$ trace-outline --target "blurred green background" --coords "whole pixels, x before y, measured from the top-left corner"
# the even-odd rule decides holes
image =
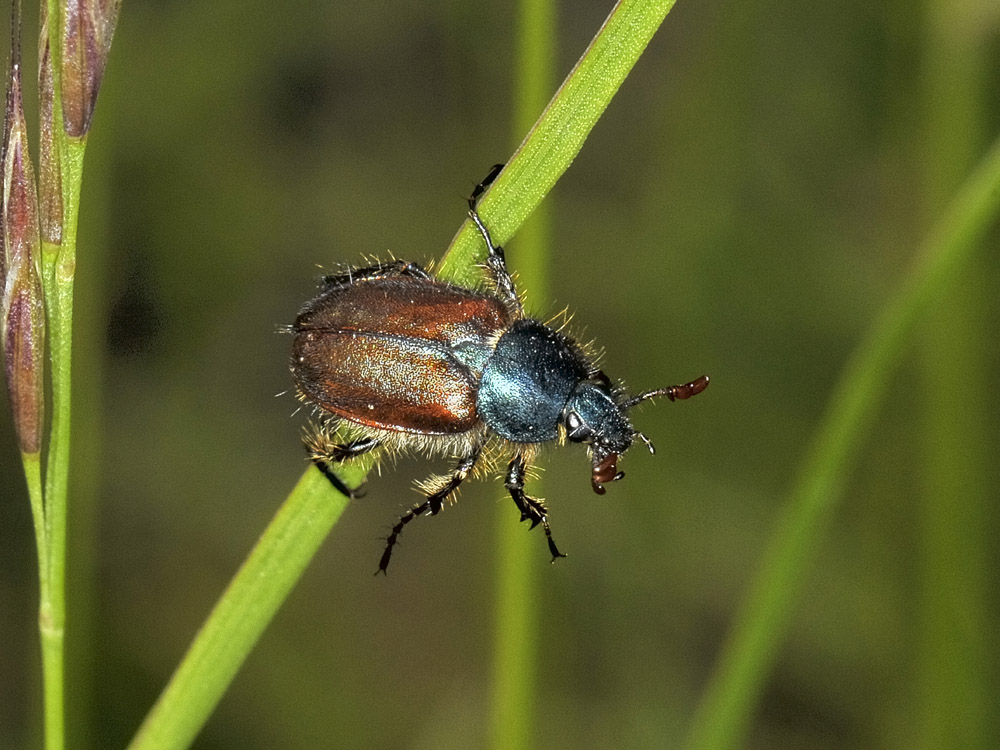
[[[535,744],[546,749],[680,746],[735,611],[765,548],[808,441],[846,358],[912,264],[921,238],[1000,126],[1000,7],[991,0],[946,3],[772,2],[679,2],[565,176],[547,200],[553,240],[549,299],[528,294],[528,307],[543,318],[569,305],[577,332],[605,348],[605,370],[637,391],[712,375],[712,388],[693,401],[644,407],[634,421],[658,446],[655,458],[638,448],[622,463],[629,476],[600,499],[590,491],[587,459],[579,447],[547,451],[541,463],[553,534],[570,557],[551,567],[540,530],[530,534],[540,615]],[[305,466],[287,367],[290,323],[321,272],[372,254],[428,261],[440,256],[464,217],[464,196],[520,139],[511,128],[516,5],[512,3],[366,3],[126,0],[87,152],[79,254],[73,506],[70,513],[70,746],[112,749],[127,744],[213,603]],[[1000,742],[997,657],[997,395],[997,232],[941,309],[951,310],[916,340],[852,472],[751,725],[748,748],[992,747]],[[517,514],[499,482],[470,482],[454,509],[408,526],[387,579],[372,578],[388,525],[417,498],[410,484],[446,463],[403,458],[371,478],[368,497],[351,505],[195,744],[197,748],[477,748],[489,745],[497,525],[517,526]],[[5,403],[0,418],[0,749],[38,746],[40,704],[33,535],[20,465]],[[567,73],[611,7],[606,1],[560,7],[556,81]],[[955,445],[969,472],[948,478],[954,466],[944,445]],[[507,247],[510,267],[522,267],[516,237]]]

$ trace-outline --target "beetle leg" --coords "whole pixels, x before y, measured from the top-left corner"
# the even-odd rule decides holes
[[[470,199],[473,205],[477,202],[480,197],[495,180],[506,165],[505,163],[497,163],[492,166],[488,174],[474,189],[471,195]]]
[[[427,496],[425,501],[417,505],[402,515],[392,529],[390,534],[386,539],[386,547],[380,559],[378,572],[386,574],[392,551],[404,527],[415,518],[425,514],[436,515],[443,507],[444,502],[452,492],[456,490],[467,477],[474,467],[481,453],[481,446],[476,446],[470,453],[459,461],[452,475],[445,484],[435,491]]]
[[[369,267],[358,269],[352,269],[344,273],[323,276],[322,282],[324,287],[334,287],[352,283],[357,281],[384,278],[398,276],[408,276],[424,280],[431,279],[430,275],[420,266],[411,262],[400,260],[395,260],[390,262],[377,264]]]
[[[494,244],[490,233],[478,213],[477,208],[479,198],[486,189],[496,178],[504,166],[503,164],[496,164],[485,179],[477,185],[468,200],[469,210],[469,216],[477,228],[486,243],[488,254],[485,265],[496,285],[498,293],[509,308],[519,314],[524,313],[520,300],[517,295],[513,280],[506,266],[505,255],[502,247]]]
[[[328,457],[332,462],[340,463],[352,458],[365,454],[380,446],[380,442],[377,438],[371,437],[353,440],[347,443],[331,446]]]
[[[357,499],[365,495],[363,484],[359,487],[352,489],[347,487],[330,466],[371,451],[378,447],[381,443],[375,438],[364,438],[352,441],[345,444],[327,445],[316,442],[317,435],[306,439],[305,445],[311,461],[335,488],[350,499]]]
[[[549,550],[552,555],[552,562],[565,555],[560,553],[553,540],[547,517],[548,512],[544,504],[539,500],[532,498],[525,494],[524,489],[526,466],[526,462],[521,454],[516,454],[510,461],[505,481],[505,485],[515,504],[521,513],[521,521],[531,520],[531,530],[541,523],[544,530]]]

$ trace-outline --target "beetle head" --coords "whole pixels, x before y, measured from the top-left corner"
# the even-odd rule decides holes
[[[603,373],[598,373],[597,380],[583,380],[572,390],[561,418],[569,440],[588,444],[592,460],[592,487],[597,494],[605,494],[603,484],[621,479],[625,474],[617,469],[618,458],[631,446],[635,438],[639,438],[652,454],[656,451],[647,436],[633,429],[627,415],[628,410],[646,400],[666,395],[671,401],[688,398],[701,392],[708,386],[709,378],[705,376],[686,384],[645,392],[622,401],[616,398],[610,382]]]
[[[627,416],[627,408],[615,399],[609,383],[585,380],[580,382],[571,393],[563,414],[563,421],[569,441],[584,443],[589,446],[592,460],[592,487],[597,494],[605,494],[604,483],[621,479],[625,473],[617,470],[617,458],[630,447],[636,434]]]

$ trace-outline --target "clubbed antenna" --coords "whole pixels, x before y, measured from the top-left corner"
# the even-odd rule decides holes
[[[660,389],[648,391],[629,399],[623,403],[623,408],[628,409],[646,400],[661,396],[667,396],[670,401],[687,399],[704,391],[709,385],[709,376],[704,375],[697,379],[682,385],[675,385]]]

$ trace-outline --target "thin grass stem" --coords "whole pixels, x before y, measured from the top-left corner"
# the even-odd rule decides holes
[[[332,491],[326,479],[317,471],[310,470],[304,474],[225,591],[194,640],[186,655],[129,746],[130,750],[168,750],[188,747],[234,678],[238,670],[346,507],[348,499]]]
[[[998,139],[950,204],[946,213],[919,251],[915,267],[849,358],[833,391],[825,413],[808,448],[798,476],[763,559],[726,640],[716,668],[694,718],[687,746],[696,750],[715,750],[739,746],[750,724],[753,710],[791,620],[794,606],[811,566],[813,553],[826,530],[848,474],[891,383],[891,378],[913,338],[916,324],[973,256],[977,243],[1000,210],[1000,143]]]
[[[915,507],[919,520],[920,598],[915,620],[917,631],[916,666],[918,704],[914,707],[914,746],[930,749],[947,746],[975,749],[990,747],[990,653],[989,562],[991,554],[986,535],[992,500],[988,479],[990,460],[988,366],[994,333],[990,330],[985,258],[978,257],[969,263],[921,328],[919,359],[923,394],[920,412],[920,501]],[[974,30],[989,1],[928,0],[924,5],[922,82],[924,105],[919,152],[925,171],[923,186],[924,216],[933,217],[958,185],[983,145],[991,67],[984,38]],[[960,387],[942,388],[941,383],[961,383]]]
[[[520,523],[512,503],[500,502],[497,511],[493,694],[490,737],[494,750],[526,750],[534,746],[536,728],[540,606],[538,588],[540,542]],[[555,82],[556,9],[552,0],[520,0],[518,15],[513,131],[517,136],[529,130],[546,104]],[[551,201],[541,204],[519,232],[516,255],[520,290],[528,301],[548,299],[548,274],[551,228]],[[536,478],[532,486],[534,493],[544,494],[543,482]]]

